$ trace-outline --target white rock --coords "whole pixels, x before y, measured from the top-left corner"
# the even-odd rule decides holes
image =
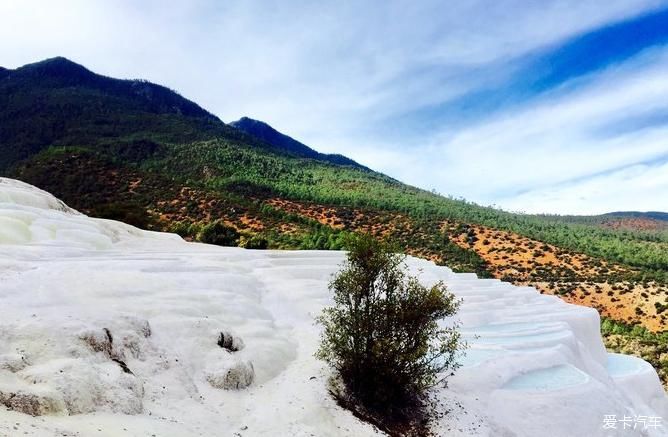
[[[213,387],[228,390],[235,390],[244,389],[253,383],[255,376],[255,371],[251,362],[237,359],[232,359],[217,366],[215,365],[209,367],[206,371],[206,379]]]
[[[247,426],[247,435],[376,436],[379,432],[340,408],[327,392],[328,368],[313,357],[319,341],[319,329],[312,320],[332,299],[326,285],[344,258],[343,252],[255,251],[185,243],[178,236],[141,231],[125,224],[88,218],[71,210],[49,194],[19,182],[0,178],[0,435],[14,435],[9,423],[35,427],[36,435],[96,435],[101,428],[108,435],[214,436]],[[641,359],[606,354],[599,332],[599,317],[595,310],[567,304],[528,287],[517,287],[495,280],[484,280],[411,258],[408,266],[428,283],[441,280],[464,301],[458,317],[471,348],[447,389],[436,388],[429,394],[447,414],[432,425],[436,435],[542,437],[605,436],[604,415],[668,417],[668,403],[655,371]],[[666,436],[667,422],[660,429],[628,430],[624,435]],[[216,344],[222,329],[233,338],[229,350]]]

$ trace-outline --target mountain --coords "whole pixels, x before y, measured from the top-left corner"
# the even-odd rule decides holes
[[[643,218],[664,221],[668,221],[668,212],[650,211],[646,212],[632,211],[619,211],[603,214],[603,216],[614,217],[637,218]]]
[[[315,356],[322,327],[312,321],[333,300],[327,284],[345,258],[343,253],[245,250],[186,243],[174,235],[141,231],[119,222],[93,219],[73,212],[52,195],[16,180],[0,179],[0,258],[2,262],[2,291],[0,298],[0,435],[5,436],[196,436],[340,436],[376,437],[407,434],[370,425],[356,408],[353,414],[331,396],[330,371]],[[630,416],[667,417],[668,400],[652,367],[635,356],[605,353],[595,310],[541,295],[534,289],[460,274],[422,259],[408,258],[409,271],[427,281],[443,280],[450,291],[464,299],[457,315],[463,339],[471,346],[447,385],[435,384],[428,393],[433,401],[433,419],[425,422],[425,435],[459,437],[482,436],[603,436],[602,423],[606,415]],[[620,435],[655,437],[664,434],[661,428],[634,431],[630,428]]]
[[[185,143],[215,139],[222,139],[242,147],[252,146],[282,153],[287,152],[283,147],[255,137],[222,122],[219,118],[172,90],[143,80],[120,80],[99,75],[74,62],[62,57],[56,57],[11,70],[0,69],[0,144],[2,151],[0,158],[0,169],[4,169],[49,147],[58,146],[83,146],[99,149],[120,146],[124,152],[134,148],[142,149],[149,143],[149,148],[158,149],[157,143]],[[303,146],[309,153],[298,152],[297,156],[349,165],[358,165],[343,156],[323,155]],[[144,155],[144,150],[130,152],[136,155]]]
[[[342,155],[336,154],[323,154],[318,152],[298,141],[286,135],[279,132],[269,125],[263,122],[246,117],[230,123],[230,125],[248,134],[260,139],[273,146],[278,150],[293,154],[297,156],[325,161],[340,165],[349,165],[367,170],[369,169]]]
[[[122,140],[129,142],[138,136],[145,140],[157,138],[163,141],[188,141],[215,136],[240,136],[237,131],[224,125],[220,120],[197,105],[165,87],[138,80],[119,80],[98,75],[75,63],[59,56],[12,70],[5,70],[0,85],[0,143],[2,150],[0,157],[0,169],[6,169],[16,162],[29,157],[50,146],[81,145],[104,147],[111,142]]]
[[[529,285],[567,301],[594,307],[615,323],[639,324],[651,332],[663,332],[668,324],[668,229],[642,229],[602,226],[600,218],[579,218],[514,214],[435,194],[410,186],[344,158],[321,154],[261,122],[247,119],[228,125],[204,109],[167,88],[143,81],[113,79],[95,74],[84,67],[61,57],[0,72],[0,175],[23,180],[48,191],[88,215],[124,221],[146,229],[176,232],[190,240],[207,240],[212,233],[222,233],[215,241],[244,246],[280,249],[341,249],[349,232],[366,232],[392,241],[401,251],[447,265],[456,271],[475,272],[478,276],[498,278],[519,285]],[[668,364],[660,360],[662,340],[657,340],[651,356],[643,356],[661,369],[661,377],[668,382]],[[615,332],[628,332],[615,324]]]
[[[644,212],[632,211],[619,211],[599,215],[587,216],[545,216],[554,220],[558,220],[567,223],[594,226],[602,228],[644,232],[651,231],[655,231],[661,233],[668,231],[668,213],[655,211]]]
[[[668,231],[668,213],[653,211],[646,212],[628,211],[622,211],[604,214],[600,216],[600,225],[604,227],[615,229],[622,229],[642,231]]]

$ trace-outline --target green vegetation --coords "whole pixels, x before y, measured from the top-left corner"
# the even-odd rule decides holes
[[[349,237],[349,233],[335,230],[327,226],[316,224],[311,233],[306,234],[299,245],[299,249],[312,250],[343,250],[346,246],[346,242]]]
[[[665,281],[668,270],[668,233],[664,231],[641,231],[606,229],[594,225],[568,222],[554,217],[514,214],[460,200],[440,196],[401,183],[381,174],[353,167],[336,165],[305,159],[297,159],[251,148],[240,149],[231,144],[217,140],[205,142],[173,146],[165,157],[149,160],[143,164],[144,168],[153,170],[168,169],[186,177],[186,183],[199,184],[213,190],[233,189],[239,186],[257,196],[275,196],[334,205],[395,211],[407,214],[418,220],[451,220],[466,223],[474,223],[508,231],[564,248],[644,270],[645,276]],[[209,176],[202,179],[204,172]]]
[[[198,241],[209,244],[213,244],[223,246],[237,246],[241,236],[235,228],[226,225],[220,221],[216,221],[203,226],[198,235]]]
[[[378,422],[387,426],[389,422],[409,423],[423,418],[423,397],[426,389],[441,381],[457,367],[455,359],[462,346],[457,328],[441,328],[437,322],[456,313],[459,303],[441,282],[428,288],[420,284],[417,278],[407,275],[403,257],[392,252],[385,245],[369,235],[350,238],[348,260],[329,285],[336,305],[325,309],[318,320],[323,326],[322,342],[317,356],[332,365],[343,383],[344,391],[335,393],[342,402],[349,406],[358,404]]]
[[[475,273],[482,278],[488,278],[492,277],[491,273],[487,270],[487,263],[474,251],[464,249],[449,240],[447,237],[444,237],[443,246],[441,253],[444,265],[446,265],[456,272],[471,272]]]
[[[258,235],[255,235],[250,237],[241,236],[239,242],[239,246],[246,249],[250,249],[263,250],[268,248],[269,244],[268,240]]]

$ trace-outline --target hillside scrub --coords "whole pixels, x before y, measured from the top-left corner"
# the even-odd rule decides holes
[[[346,262],[330,283],[330,289],[333,293],[334,306],[326,308],[317,320],[324,327],[317,357],[329,363],[335,370],[340,381],[341,390],[335,388],[331,391],[341,403],[383,428],[411,428],[423,426],[427,417],[425,394],[427,389],[442,381],[458,367],[456,360],[463,346],[456,324],[446,327],[440,326],[439,321],[456,313],[461,303],[439,282],[428,288],[406,272],[405,257],[391,252],[387,246],[369,235],[353,236],[347,244],[349,251]]]
[[[198,236],[198,240],[204,243],[225,246],[237,246],[240,238],[239,232],[235,228],[225,225],[222,221],[217,221],[212,223],[205,225],[200,232]]]

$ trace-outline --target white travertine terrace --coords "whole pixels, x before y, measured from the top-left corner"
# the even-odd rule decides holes
[[[117,222],[89,218],[73,211],[47,193],[17,181],[0,178],[0,435],[58,435],[135,436],[292,435],[299,436],[378,435],[377,431],[340,408],[327,394],[328,369],[313,357],[320,333],[312,318],[330,301],[327,283],[344,258],[341,252],[255,251],[187,243],[174,235],[145,232]],[[535,289],[453,272],[426,261],[410,258],[407,263],[426,282],[442,280],[464,301],[458,317],[470,347],[449,387],[434,389],[432,395],[446,415],[432,426],[439,435],[524,436],[662,436],[668,428],[668,401],[653,368],[638,358],[606,353],[599,332],[599,318],[596,310],[567,304],[555,297],[540,295]],[[252,369],[254,378],[249,387],[228,391],[213,384],[231,369]],[[660,426],[645,429],[639,421],[634,429],[604,429],[604,417],[661,417]],[[217,345],[221,331],[234,337],[239,350],[231,352]]]

